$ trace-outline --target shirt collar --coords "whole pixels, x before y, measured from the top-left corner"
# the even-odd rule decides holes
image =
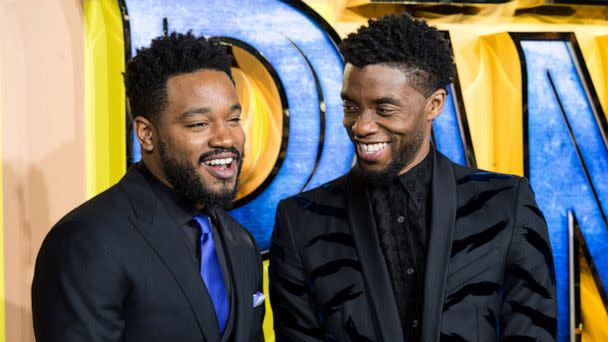
[[[136,166],[151,187],[153,192],[159,199],[163,206],[167,211],[170,217],[174,220],[176,224],[181,226],[192,220],[194,216],[200,213],[194,204],[182,194],[165,184],[150,172],[143,162],[139,162]]]
[[[432,177],[434,153],[433,149],[430,150],[424,159],[418,164],[414,166],[414,167],[398,177],[401,184],[405,189],[410,197],[413,198],[418,207],[422,205],[425,198],[425,195],[429,193]]]

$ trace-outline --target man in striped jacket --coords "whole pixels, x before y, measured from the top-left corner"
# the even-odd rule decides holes
[[[356,149],[357,163],[348,174],[318,188],[284,200],[279,205],[271,249],[270,272],[270,293],[277,341],[537,341],[553,341],[556,337],[556,294],[552,255],[546,224],[527,180],[519,177],[487,172],[455,164],[436,150],[430,141],[432,123],[442,110],[454,72],[451,50],[442,34],[422,21],[401,13],[380,18],[347,37],[340,47],[346,63],[342,93],[344,104],[344,125]]]

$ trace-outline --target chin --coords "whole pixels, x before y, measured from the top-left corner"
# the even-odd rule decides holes
[[[360,169],[360,170],[366,173],[382,173],[387,169],[387,165],[388,163],[383,162],[379,162],[377,161],[372,164],[373,163],[364,162],[360,162],[359,160],[358,165]]]
[[[216,187],[213,188],[213,192],[217,195],[223,195],[235,192],[235,188],[234,184],[230,184],[232,185],[228,185]]]
[[[359,173],[363,182],[369,185],[377,187],[384,187],[389,185],[395,181],[398,177],[398,173],[400,168],[394,163],[384,164],[376,163],[372,165],[366,165],[358,161],[357,166]]]
[[[214,178],[210,181],[206,179],[201,179],[202,184],[209,184],[209,189],[215,193],[218,194],[234,191],[237,186],[238,182],[237,177],[227,179],[223,179],[212,177]]]

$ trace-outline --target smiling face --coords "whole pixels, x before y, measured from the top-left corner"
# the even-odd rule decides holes
[[[245,138],[243,129],[240,122],[241,108],[234,85],[226,73],[212,70],[200,70],[195,72],[170,77],[166,82],[167,102],[166,107],[153,123],[142,117],[135,118],[136,132],[142,148],[142,159],[153,174],[166,184],[187,196],[200,207],[216,206],[226,207],[231,203],[236,193],[242,159]]]
[[[445,89],[439,89],[427,97],[409,85],[413,83],[408,74],[398,67],[379,64],[370,65],[360,68],[347,64],[344,71],[342,95],[344,110],[343,124],[355,146],[357,157],[357,166],[368,182],[377,185],[387,185],[398,176],[406,172],[424,159],[430,148],[430,135],[433,119],[441,112],[446,94]]]

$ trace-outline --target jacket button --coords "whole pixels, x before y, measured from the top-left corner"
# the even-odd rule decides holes
[[[413,320],[412,323],[412,327],[416,328],[419,324],[419,321],[417,320]]]
[[[405,217],[403,216],[399,216],[397,219],[397,220],[399,223],[403,223],[405,221]]]
[[[406,271],[407,275],[412,275],[414,273],[414,269],[412,268],[408,268]]]

